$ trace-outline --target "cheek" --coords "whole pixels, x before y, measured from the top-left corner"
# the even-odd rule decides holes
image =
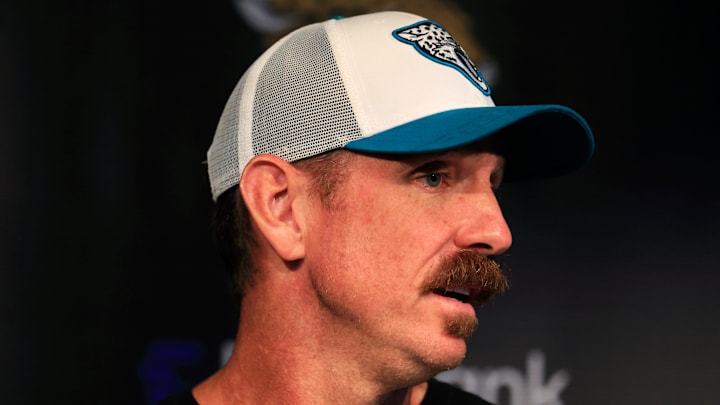
[[[390,278],[398,275],[404,254],[407,250],[403,247],[407,242],[411,229],[401,229],[402,224],[408,221],[398,221],[398,211],[381,202],[379,196],[366,192],[334,210],[326,213],[313,224],[313,230],[307,234],[315,240],[307,256],[321,270],[323,279],[334,278],[333,282],[348,283],[347,289],[355,283],[361,288],[379,288],[387,283]]]
[[[427,270],[450,239],[447,214],[437,200],[430,200],[411,194],[403,194],[403,189],[359,186],[345,190],[343,202],[332,210],[323,212],[313,223],[313,229],[308,235],[317,239],[312,254],[319,266],[332,274],[325,276],[338,278],[341,274],[345,281],[361,283],[364,287],[382,289],[393,283],[414,286],[427,277]]]

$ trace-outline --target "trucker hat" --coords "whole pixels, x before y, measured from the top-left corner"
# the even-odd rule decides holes
[[[213,199],[239,183],[244,168],[253,157],[260,154],[274,154],[291,163],[338,148],[371,153],[422,153],[452,149],[492,136],[500,141],[506,161],[506,180],[548,178],[571,172],[583,166],[594,153],[594,137],[585,119],[572,109],[559,105],[496,106],[491,97],[491,90],[486,80],[451,34],[439,24],[417,15],[395,11],[387,11],[342,18],[335,18],[301,27],[286,35],[265,51],[244,73],[228,99],[207,154],[208,171]]]

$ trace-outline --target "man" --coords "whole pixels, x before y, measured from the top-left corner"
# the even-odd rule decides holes
[[[485,404],[480,398],[433,379],[437,373],[458,366],[466,354],[466,340],[478,325],[474,309],[504,290],[508,284],[496,257],[510,247],[511,235],[494,195],[502,180],[555,176],[581,167],[593,153],[593,137],[584,119],[570,109],[557,105],[495,107],[488,84],[452,36],[439,24],[405,12],[383,12],[322,22],[298,29],[271,46],[245,73],[229,99],[208,154],[209,178],[217,209],[217,230],[241,302],[239,326],[233,352],[225,367],[189,391],[168,399],[165,404]]]

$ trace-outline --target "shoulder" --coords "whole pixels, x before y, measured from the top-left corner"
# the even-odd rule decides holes
[[[191,390],[184,391],[178,392],[167,397],[160,401],[157,405],[199,405],[193,396]]]
[[[492,405],[491,403],[486,401],[478,396],[469,392],[463,390],[455,386],[432,378],[428,383],[428,389],[424,399],[421,405],[438,405],[443,404],[466,405]]]

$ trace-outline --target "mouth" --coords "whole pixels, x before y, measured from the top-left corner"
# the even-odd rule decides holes
[[[496,292],[489,290],[485,290],[480,288],[456,286],[457,287],[437,288],[430,290],[431,293],[450,299],[463,303],[467,303],[477,308],[483,307],[488,302],[492,300],[496,294]]]
[[[464,303],[469,303],[471,298],[471,290],[466,287],[450,287],[446,288],[434,289],[431,292],[438,295],[458,301]]]

